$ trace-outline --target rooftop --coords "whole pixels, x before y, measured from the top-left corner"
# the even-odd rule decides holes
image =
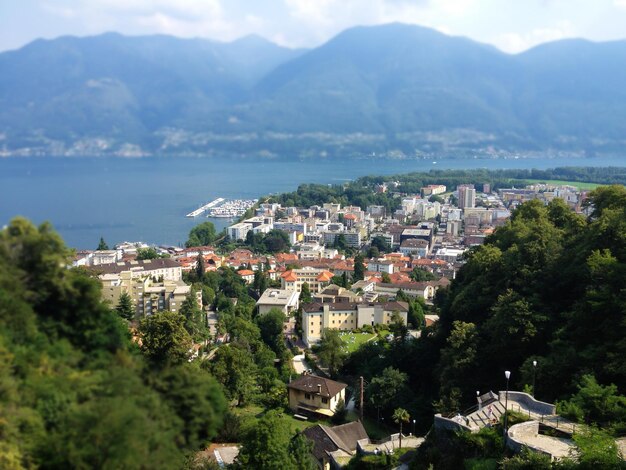
[[[346,384],[325,378],[313,375],[304,375],[288,384],[288,388],[312,393],[319,393],[323,397],[330,398],[335,396],[348,386]]]

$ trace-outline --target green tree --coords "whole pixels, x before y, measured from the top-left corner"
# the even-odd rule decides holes
[[[147,260],[156,259],[160,257],[155,248],[153,247],[149,247],[147,248],[139,248],[137,252],[137,256],[136,259],[139,260]]]
[[[353,280],[354,282],[359,281],[364,279],[365,270],[366,270],[364,263],[364,256],[360,253],[355,256],[354,261],[354,271]]]
[[[573,436],[574,441],[578,449],[578,455],[576,459],[577,468],[583,470],[593,470],[597,469],[616,470],[622,470],[626,469],[626,463],[621,457],[616,443],[613,437],[599,429],[589,428],[580,431]]]
[[[96,251],[102,251],[109,250],[109,246],[108,245],[105,241],[103,237],[101,237],[97,248]]]
[[[379,253],[386,253],[391,251],[391,249],[387,241],[384,237],[380,236],[377,236],[372,239],[371,243],[371,247],[374,248],[378,249]]]
[[[317,470],[318,467],[313,457],[312,451],[313,449],[313,442],[308,440],[302,433],[296,433],[290,440],[288,452],[293,461],[293,469],[304,470]]]
[[[260,331],[262,340],[280,357],[285,352],[286,348],[284,342],[283,325],[286,318],[284,314],[280,309],[272,308],[270,311],[257,317],[256,321]]]
[[[572,396],[570,400],[559,403],[559,412],[564,415],[581,422],[598,426],[607,427],[618,425],[626,426],[626,398],[618,393],[617,385],[612,384],[607,386],[603,386],[598,383],[593,375],[584,375],[578,385],[578,392]]]
[[[132,303],[132,300],[130,296],[127,292],[122,292],[119,298],[118,304],[115,309],[120,317],[130,322],[134,319],[135,315],[135,309]]]
[[[239,406],[245,405],[252,397],[256,388],[257,367],[249,350],[240,343],[232,343],[227,347],[219,348],[212,362],[208,366],[215,377],[225,388],[230,399],[236,399]]]
[[[395,423],[399,424],[400,428],[399,439],[399,448],[403,447],[402,446],[402,439],[403,423],[408,423],[410,418],[409,412],[402,408],[398,408],[394,410],[392,418]]]
[[[410,274],[411,279],[417,282],[422,282],[435,280],[436,276],[430,272],[426,270],[419,267],[415,267]]]
[[[183,363],[176,366],[168,367],[161,371],[154,380],[153,387],[158,390],[169,406],[185,425],[182,430],[185,448],[194,449],[204,448],[211,439],[216,436],[221,427],[227,408],[227,403],[220,385],[209,373],[192,363]]]
[[[213,223],[208,221],[202,223],[191,229],[188,239],[185,245],[188,247],[204,246],[211,245],[215,241],[216,237],[216,231]]]
[[[196,297],[196,292],[192,289],[183,302],[180,307],[179,312],[185,319],[185,328],[194,341],[199,342],[206,340],[208,337],[208,329],[205,314],[199,306]]]
[[[383,283],[391,284],[391,279],[388,273],[384,272],[382,272],[381,279]]]
[[[269,253],[276,253],[283,252],[288,250],[290,246],[289,237],[287,233],[281,230],[276,230],[274,229],[267,233],[263,239],[263,243],[265,247],[265,251]]]
[[[386,367],[381,374],[372,378],[367,388],[367,393],[369,400],[376,408],[383,409],[390,409],[396,404],[401,402],[403,398],[407,393],[407,387],[408,375],[392,367]]]
[[[310,303],[312,302],[312,298],[310,290],[308,283],[304,282],[301,287],[300,297],[299,299],[300,303],[305,304]]]
[[[334,244],[334,248],[335,248],[342,251],[346,250],[347,246],[347,243],[344,235],[343,234],[339,234],[335,237]]]
[[[338,425],[342,424],[346,421],[347,415],[347,410],[345,402],[341,397],[337,402],[336,407],[335,405],[334,413],[331,419],[332,423]]]
[[[167,364],[178,364],[187,361],[190,356],[190,352],[193,342],[191,337],[185,328],[185,317],[179,313],[166,311],[161,311],[148,316],[141,321],[139,331],[141,342],[141,349],[145,356],[155,364],[163,366]]]
[[[269,470],[294,468],[294,462],[289,454],[290,432],[288,426],[286,426],[281,414],[275,410],[271,410],[262,417],[249,431],[244,438],[240,452],[237,459],[240,468],[253,468],[257,470]]]
[[[321,341],[319,345],[318,357],[329,369],[331,376],[335,376],[345,360],[345,355],[342,349],[343,343],[338,330],[325,328],[323,332]]]
[[[197,280],[201,282],[204,278],[205,277],[206,267],[204,259],[202,253],[199,253],[196,259],[195,273],[196,275]]]

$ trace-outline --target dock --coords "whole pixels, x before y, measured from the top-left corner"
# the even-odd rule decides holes
[[[198,216],[207,210],[212,208],[220,204],[226,200],[223,198],[217,198],[209,203],[197,209],[186,215],[186,217],[191,218],[197,217]]]

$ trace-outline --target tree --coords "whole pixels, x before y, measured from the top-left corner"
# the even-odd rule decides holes
[[[205,275],[206,270],[204,258],[202,254],[203,253],[199,253],[196,259],[195,273],[196,275],[197,280],[201,282],[203,279]]]
[[[216,436],[221,427],[227,408],[227,403],[220,385],[209,373],[192,363],[183,363],[177,366],[168,367],[160,372],[154,381],[154,386],[162,395],[170,407],[185,424],[182,432],[186,448],[195,449],[204,448],[208,441]]]
[[[380,375],[372,378],[367,389],[367,393],[369,397],[369,401],[376,407],[380,409],[388,409],[393,408],[394,404],[399,403],[407,392],[407,385],[408,375],[392,367],[386,367]]]
[[[387,283],[387,284],[391,283],[391,279],[388,273],[384,272],[382,272],[381,279],[383,283]]]
[[[186,243],[186,247],[204,246],[211,245],[215,241],[216,237],[216,232],[214,224],[208,221],[203,223],[202,223],[191,229],[188,239]]]
[[[598,383],[593,375],[584,375],[578,385],[578,391],[569,401],[559,402],[559,412],[564,415],[581,422],[598,426],[609,427],[613,425],[626,423],[626,397],[618,394],[617,386],[613,384],[607,386],[603,386]]]
[[[366,270],[364,263],[364,256],[360,253],[355,256],[354,261],[354,270],[353,281],[359,281],[364,279],[365,270]]]
[[[269,410],[249,431],[246,435],[243,440],[241,449],[237,459],[240,468],[252,468],[258,470],[269,470],[294,468],[293,460],[289,454],[290,434],[289,428],[285,424],[281,414],[275,410]]]
[[[219,348],[213,360],[206,365],[218,381],[223,384],[228,395],[231,400],[236,400],[239,406],[245,405],[252,396],[257,385],[256,379],[257,369],[254,359],[249,350],[242,343],[232,343],[227,347]]]
[[[312,455],[313,446],[313,442],[308,440],[302,433],[296,433],[292,438],[290,442],[288,451],[293,461],[294,469],[303,470],[317,470],[318,467]]]
[[[624,470],[626,466],[620,455],[617,445],[613,437],[603,431],[593,428],[588,428],[580,431],[573,436],[574,441],[578,449],[577,464],[576,468],[584,470],[606,469],[607,470]]]
[[[196,297],[196,293],[193,288],[180,306],[179,312],[185,319],[185,328],[189,334],[196,342],[200,342],[206,340],[208,336],[208,332],[205,314],[199,306]]]
[[[288,250],[290,246],[289,235],[285,231],[273,229],[265,235],[263,239],[263,243],[265,247],[266,252],[271,253],[276,253],[283,252]]]
[[[408,329],[406,323],[398,311],[393,311],[391,318],[391,323],[389,324],[390,330],[394,335],[394,338],[396,341],[403,342],[405,341],[408,334]]]
[[[147,260],[156,259],[160,257],[155,248],[154,247],[151,247],[147,248],[142,248],[138,249],[136,259],[139,260]]]
[[[344,251],[347,247],[347,243],[344,235],[342,234],[338,234],[335,238],[334,242],[334,246],[337,250]]]
[[[343,363],[345,358],[345,354],[342,350],[343,343],[338,330],[330,329],[327,328],[323,330],[321,342],[320,341],[318,356],[323,363],[329,368],[331,376],[335,376]]]
[[[307,282],[304,282],[301,287],[300,297],[299,299],[300,303],[304,304],[312,302],[312,298],[310,290],[310,288]]]
[[[402,437],[403,423],[407,422],[408,424],[410,417],[409,413],[405,409],[401,408],[397,408],[394,412],[392,417],[395,423],[400,424],[399,443],[399,448],[403,447],[402,446]]]
[[[337,425],[342,424],[345,422],[347,415],[347,409],[344,401],[341,397],[338,401],[334,410],[334,413],[331,419],[332,423]]]
[[[178,364],[187,361],[189,357],[193,342],[191,337],[185,328],[185,317],[176,312],[162,311],[151,315],[143,319],[140,324],[139,331],[141,342],[141,349],[145,356],[154,363],[161,366],[168,364]]]
[[[97,248],[96,251],[102,251],[109,250],[109,246],[108,245],[105,241],[103,237],[101,237]]]
[[[380,254],[381,253],[385,253],[391,251],[389,244],[386,239],[382,236],[377,236],[372,239],[371,243],[371,247],[373,248],[377,248]]]
[[[273,308],[268,312],[259,316],[256,320],[260,330],[262,340],[280,357],[284,352],[286,350],[284,342],[283,325],[285,320],[285,316],[283,312],[277,308]]]
[[[126,292],[122,292],[122,294],[120,295],[118,303],[115,309],[120,317],[130,322],[134,319],[135,315],[135,310],[133,306],[131,296]]]
[[[436,276],[430,272],[426,270],[419,267],[415,267],[412,271],[410,275],[411,279],[417,282],[422,282],[435,280]]]

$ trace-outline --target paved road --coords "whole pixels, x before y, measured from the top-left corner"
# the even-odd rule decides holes
[[[292,364],[296,373],[301,374],[305,371],[313,368],[310,365],[304,361],[304,354],[300,354],[302,355],[297,355],[293,357],[292,362]]]

